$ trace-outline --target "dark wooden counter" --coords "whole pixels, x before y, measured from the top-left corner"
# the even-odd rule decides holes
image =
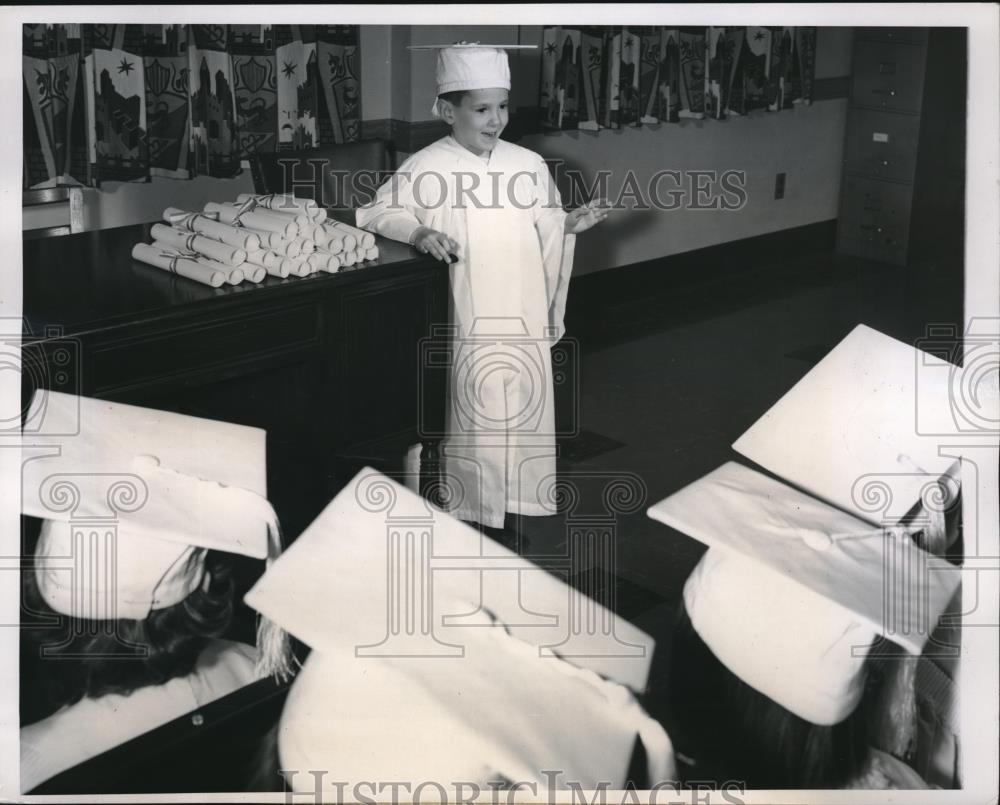
[[[448,267],[396,242],[379,238],[380,260],[330,273],[212,288],[132,260],[131,249],[138,242],[150,242],[150,223],[24,242],[24,315],[23,386],[25,403],[38,386],[260,427],[268,430],[269,486],[274,497],[287,499],[286,527],[294,534],[319,512],[315,508],[367,459],[378,464],[373,445],[399,435],[391,450],[398,451],[419,432],[440,433],[444,412],[444,378],[441,372],[422,374],[421,341],[432,335],[433,326],[448,323]],[[318,473],[322,480],[313,500],[305,503]]]

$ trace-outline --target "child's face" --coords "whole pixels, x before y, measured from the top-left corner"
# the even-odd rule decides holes
[[[444,103],[443,118],[452,126],[452,134],[458,142],[473,153],[480,156],[492,151],[508,122],[508,90],[501,88],[471,90],[463,98],[460,106]]]

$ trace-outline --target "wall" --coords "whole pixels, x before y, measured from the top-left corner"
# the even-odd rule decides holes
[[[657,170],[698,171],[744,171],[747,202],[741,209],[727,212],[699,210],[620,210],[598,229],[580,236],[573,273],[579,275],[835,218],[837,213],[843,140],[847,108],[847,98],[835,98],[775,114],[762,112],[723,121],[707,120],[592,133],[571,131],[526,136],[517,143],[553,160],[563,160],[562,170],[577,170],[589,187],[598,168],[611,172],[610,197],[617,198],[630,171],[641,188],[647,188]],[[412,44],[448,43],[458,40],[530,44],[541,42],[542,28],[535,26],[412,26]],[[409,69],[394,75],[395,86],[409,89],[409,104],[401,108],[394,104],[392,116],[416,122],[430,120],[429,106],[434,94],[434,53],[413,51]],[[816,79],[848,76],[850,70],[851,28],[820,28],[818,32]],[[511,103],[512,109],[537,105],[541,53],[537,51],[513,51]],[[775,173],[786,173],[785,198],[774,200]],[[569,190],[564,174],[555,174],[563,194]],[[671,187],[661,184],[663,195]]]
[[[575,271],[581,274],[836,217],[846,100],[838,98],[779,113],[722,121],[687,121],[677,124],[595,133],[563,132],[526,136],[519,144],[579,170],[588,183],[598,167],[614,172],[610,188],[614,196],[630,169],[643,187],[656,170],[745,170],[748,202],[740,211],[721,213],[698,211],[620,211],[597,231],[582,236]],[[457,40],[532,44],[542,41],[539,26],[419,26],[362,26],[361,37],[362,116],[366,121],[391,119],[416,123],[431,120],[430,105],[434,95],[434,52],[406,50],[408,45],[449,43]],[[153,180],[147,183],[105,183],[102,188],[85,190],[85,229],[105,228],[157,219],[166,206],[199,207],[206,201],[232,198],[253,188],[248,169],[235,179]],[[816,78],[847,76],[850,62],[850,28],[820,28],[818,40]],[[512,108],[537,105],[540,58],[539,51],[519,51],[512,58]],[[787,173],[785,199],[773,200],[774,173]],[[26,225],[40,225],[37,210],[25,212]]]

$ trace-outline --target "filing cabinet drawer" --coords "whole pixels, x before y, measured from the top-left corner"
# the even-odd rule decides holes
[[[895,43],[924,44],[927,42],[928,28],[910,27],[864,27],[857,29],[859,40]]]
[[[838,239],[845,251],[872,259],[895,263],[904,263],[909,239],[909,225],[912,201],[912,186],[857,177],[845,176],[842,192],[841,214],[838,223]]]
[[[920,45],[859,41],[855,45],[851,102],[853,105],[892,111],[918,113],[921,109],[926,53],[926,49]]]
[[[919,137],[919,117],[884,113],[868,110],[854,109],[852,113],[848,131],[845,152],[845,161],[848,172],[859,173],[878,178],[909,182],[913,180]]]

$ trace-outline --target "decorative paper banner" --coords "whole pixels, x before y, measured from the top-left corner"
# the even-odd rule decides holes
[[[622,35],[621,64],[619,79],[619,93],[620,97],[619,108],[621,125],[639,126],[639,72],[641,60],[641,37],[638,33],[638,29],[624,28]]]
[[[621,66],[622,42],[622,33],[612,31],[607,38],[605,62],[607,66],[605,73],[605,93],[607,100],[603,124],[606,128],[620,128],[620,89],[619,85]]]
[[[102,25],[89,26],[92,37],[92,80],[94,91],[94,108],[91,122],[96,160],[95,171],[100,180],[114,179],[123,181],[147,178],[149,169],[149,158],[146,137],[146,95],[143,59],[141,55],[143,44],[142,25]]]
[[[312,148],[318,146],[318,78],[316,62],[316,43],[314,37],[303,33],[302,26],[276,26],[278,46],[276,53],[278,69],[277,85],[278,133],[279,150]]]
[[[278,148],[281,126],[287,123],[285,148],[305,148],[360,139],[360,91],[357,26],[165,25],[23,25],[24,187],[98,183],[103,179],[134,180],[158,176],[190,178],[201,173],[225,178],[239,173],[241,159]],[[279,81],[287,80],[283,98],[284,120],[279,120]]]
[[[785,91],[786,79],[790,72],[791,50],[791,28],[772,28],[771,47],[767,86],[768,110],[773,111],[791,107],[790,99],[786,107],[785,98]]]
[[[661,45],[663,34],[663,28],[648,26],[637,29],[640,40],[640,56],[638,82],[639,119],[637,124],[655,124],[660,122],[657,106],[662,68]]]
[[[190,144],[188,134],[190,115],[188,70],[189,64],[187,30],[183,25],[145,26],[159,31],[147,32],[143,59],[145,79],[147,132],[150,174],[175,178],[189,178],[188,161]]]
[[[227,51],[227,26],[191,25],[192,40],[189,49],[191,113],[191,149],[194,171],[220,177],[234,176],[240,169],[239,149],[236,130],[234,84],[232,73],[232,62]]]
[[[606,69],[605,55],[605,34],[601,28],[582,28],[580,33],[582,98],[580,102],[578,128],[593,131],[599,130],[604,108],[606,104],[604,73]]]
[[[810,104],[812,99],[812,93],[815,71],[816,27],[796,27],[794,36],[793,77],[792,100],[796,103]]]
[[[239,25],[230,27],[229,49],[232,55],[237,124],[241,157],[246,158],[256,153],[268,153],[276,150],[278,126],[277,89],[278,82],[275,49],[274,30],[272,26]]]
[[[581,27],[552,26],[543,28],[540,94],[541,117],[545,128],[596,130],[624,125],[641,126],[708,116],[721,120],[730,115],[745,115],[756,109],[776,111],[810,103],[815,69],[816,28],[712,27]]]
[[[660,43],[660,55],[661,63],[657,102],[657,111],[655,116],[662,122],[675,122],[679,121],[680,61],[679,30],[675,28],[663,28]]]
[[[705,31],[700,28],[680,28],[681,79],[680,86],[680,97],[681,101],[679,115],[683,118],[703,118],[705,108]]]
[[[706,78],[706,115],[720,120],[725,118],[729,100],[729,79],[732,69],[732,43],[727,38],[723,27],[708,27],[707,32],[707,50],[706,59],[708,66]]]
[[[319,96],[320,104],[320,138],[322,144],[349,142],[360,138],[360,85],[358,57],[358,35],[356,26],[316,26],[317,50],[317,61],[322,91]]]
[[[51,187],[63,184],[81,184],[87,181],[87,141],[84,122],[85,102],[81,56],[82,50],[79,25],[54,26],[41,24],[23,26],[24,183],[26,187]]]
[[[581,33],[580,28],[556,27],[543,30],[543,77],[542,96],[546,111],[545,122],[549,128],[576,128],[580,118],[580,95],[582,88],[582,73],[580,53]]]

